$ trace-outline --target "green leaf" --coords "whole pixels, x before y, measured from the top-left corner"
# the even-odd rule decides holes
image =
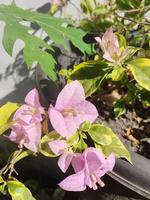
[[[11,121],[12,122],[7,122],[7,123],[2,125],[2,127],[0,124],[0,135],[4,133],[6,131],[11,128],[11,126],[15,123]]]
[[[113,70],[111,74],[111,77],[113,81],[120,81],[124,76],[125,72],[124,68],[120,66],[116,66]]]
[[[32,195],[28,188],[26,188],[24,184],[20,182],[15,180],[10,180],[12,181],[8,181],[7,185],[8,187],[8,191],[12,198],[12,200],[35,200],[35,199]]]
[[[141,0],[129,0],[131,1],[127,0],[116,0],[117,6],[118,4],[119,9],[124,10],[128,10],[132,9],[137,8],[140,6],[141,2]]]
[[[139,58],[135,59],[133,61],[129,62],[128,66],[130,71],[131,71],[135,79],[138,83],[141,86],[147,90],[150,91],[150,59],[144,58]]]
[[[39,38],[29,33],[30,28],[26,26],[22,23],[27,21],[31,22],[36,23],[42,28],[55,43],[62,45],[66,48],[66,38],[70,40],[73,44],[83,52],[91,53],[91,47],[83,41],[83,37],[86,33],[81,30],[76,28],[66,26],[71,22],[69,20],[64,20],[49,16],[48,14],[43,14],[35,12],[31,12],[30,10],[24,10],[15,6],[14,4],[6,6],[1,4],[0,8],[0,20],[5,21],[5,28],[3,38],[3,43],[4,47],[8,53],[8,54],[12,55],[13,46],[16,40],[20,39],[24,41],[25,45],[23,52],[25,60],[29,68],[31,68],[34,61],[37,61],[40,65],[45,74],[49,76],[54,81],[57,79],[55,69],[55,61],[53,57],[42,49],[48,49],[53,50],[46,42]]]
[[[67,141],[67,142],[69,145],[73,145],[73,146],[77,144],[79,141],[79,133],[77,130],[76,133],[73,134]]]
[[[92,19],[92,21],[89,19],[84,19],[80,21],[80,25],[83,29],[85,31],[93,33],[98,32],[105,31],[106,29],[107,28],[108,28],[113,25],[112,19],[108,18],[102,18],[101,15],[98,17],[93,21]]]
[[[69,70],[67,69],[62,69],[59,71],[59,75],[63,76],[67,78],[69,77]]]
[[[150,107],[150,92],[142,88],[143,89],[139,90],[137,96],[140,101],[141,101],[144,106],[149,107]]]
[[[119,117],[125,113],[126,111],[125,105],[125,101],[124,100],[120,100],[116,102],[114,106],[114,109],[115,117]]]
[[[126,158],[132,165],[131,157],[128,151],[115,133],[108,127],[104,125],[98,125],[102,127],[103,132],[104,132],[110,136],[112,140],[110,144],[106,145],[101,145],[101,148],[103,152],[106,155],[104,156],[108,156],[112,153],[114,153],[117,158]],[[98,144],[96,141],[95,142]]]
[[[116,33],[119,43],[119,47],[122,48],[120,47],[126,48],[127,44],[126,45],[126,40],[124,36],[120,34]]]
[[[98,77],[103,77],[110,69],[106,63],[98,60],[94,61],[96,60],[88,60],[90,61],[83,62],[78,65],[74,66],[74,69],[73,69],[71,74],[70,77],[71,80],[77,80],[92,79]]]
[[[0,177],[0,193],[3,193],[4,189],[5,189],[6,183],[2,177],[1,175]]]
[[[60,188],[57,188],[54,192],[52,198],[52,200],[63,200],[65,196],[66,193],[67,192]]]
[[[88,132],[90,136],[94,141],[95,142],[102,145],[109,145],[112,141],[111,129],[110,130],[106,127],[102,125],[98,124],[93,124]]]
[[[145,0],[145,5],[148,6],[150,5],[150,0]]]
[[[133,60],[133,55],[137,53],[137,52],[141,50],[141,48],[134,47],[132,46],[128,46],[127,48],[128,50],[128,54],[124,60],[125,62],[126,60],[126,62],[131,60],[132,58]]]
[[[81,137],[79,141],[76,146],[73,146],[76,148],[80,150],[84,150],[88,147],[83,138]]]
[[[90,121],[86,121],[86,122],[82,124],[81,129],[83,131],[87,132],[91,127],[91,122]]]
[[[83,12],[84,13],[90,16],[91,15],[93,10],[95,6],[94,0],[82,0],[80,5]]]
[[[11,122],[11,118],[14,112],[18,109],[20,105],[16,103],[8,102],[6,104],[1,107],[0,108],[0,134],[4,133],[6,130],[10,128],[13,122]]]
[[[102,14],[106,14],[108,12],[108,8],[107,8],[106,4],[100,4],[100,5],[96,7],[93,11],[94,14],[98,15]]]
[[[39,145],[39,152],[43,154],[44,156],[49,157],[56,157],[58,156],[54,154],[51,150],[48,144],[50,142],[54,140],[60,139],[60,135],[54,131],[52,131],[48,134],[47,134],[44,136],[42,138]]]
[[[95,92],[97,92],[95,91],[99,88],[102,81],[101,82],[101,78],[97,77],[98,78],[88,79],[80,80],[81,83],[84,89],[86,97],[92,96],[91,95]]]

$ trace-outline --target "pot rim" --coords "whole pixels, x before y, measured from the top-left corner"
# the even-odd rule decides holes
[[[130,152],[132,158],[133,164],[133,165],[126,161],[122,159],[118,159],[116,160],[116,164],[113,170],[113,171],[108,173],[109,176],[128,188],[132,190],[142,196],[148,198],[146,199],[150,199],[150,172],[149,168],[150,164],[150,160],[139,154],[135,152],[131,151]]]

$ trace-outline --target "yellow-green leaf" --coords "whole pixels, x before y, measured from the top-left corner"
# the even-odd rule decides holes
[[[136,59],[132,60],[134,61],[129,62],[128,66],[133,75],[135,79],[138,83],[140,85],[147,90],[150,91],[150,59],[144,58],[138,58]]]
[[[112,153],[114,153],[117,158],[123,158],[127,159],[130,163],[132,163],[131,158],[131,157],[128,151],[117,135],[108,127],[104,125],[100,125],[102,128],[103,132],[104,132],[110,136],[111,136],[112,141],[111,142],[111,143],[107,145],[102,145],[101,143],[101,148],[103,152],[106,155],[104,156],[108,156]]]
[[[6,183],[0,175],[0,193],[3,192],[6,185]]]
[[[84,89],[86,97],[92,96],[91,95],[95,92],[96,92],[96,91],[100,86],[103,80],[103,78],[99,77],[97,77],[92,79],[88,79],[80,80],[80,81]]]
[[[115,81],[119,81],[123,78],[124,74],[124,70],[125,71],[123,67],[119,66],[116,66],[112,72],[111,75],[112,80]]]
[[[67,141],[68,144],[71,145],[76,145],[79,141],[79,132],[77,130],[76,133],[73,134]]]
[[[60,139],[61,136],[57,133],[57,132],[54,131],[50,132],[51,133],[44,135],[46,136],[43,136],[39,145],[39,152],[43,154],[44,156],[51,157],[56,157],[58,156],[54,154],[51,150],[48,144],[50,142],[54,140]]]
[[[11,121],[11,117],[14,112],[18,109],[20,105],[16,103],[8,102],[6,104],[1,107],[0,108],[0,134],[1,134],[9,128],[10,128],[12,122]]]
[[[88,60],[90,61],[83,62],[78,65],[74,66],[74,67],[71,73],[70,78],[72,80],[77,80],[92,79],[98,77],[103,77],[110,69],[106,63],[102,61],[98,60]]]
[[[106,127],[100,124],[93,124],[88,132],[90,136],[94,141],[95,142],[102,145],[109,145],[112,141],[112,135],[110,131],[111,129],[110,130]]]
[[[10,180],[12,181],[8,181],[7,185],[8,187],[8,191],[12,198],[12,200],[35,200],[35,199],[32,195],[28,188],[26,188],[24,184],[16,180]]]

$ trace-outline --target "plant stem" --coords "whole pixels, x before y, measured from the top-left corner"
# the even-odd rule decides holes
[[[126,20],[139,24],[146,25],[150,25],[150,23],[148,22],[140,22],[127,17],[121,16],[117,14],[119,13],[115,13],[116,16],[125,20]]]

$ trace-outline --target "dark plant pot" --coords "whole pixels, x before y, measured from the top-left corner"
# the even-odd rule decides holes
[[[150,160],[134,152],[130,152],[132,157],[133,165],[130,164],[126,161],[122,159],[117,159],[115,167],[113,171],[107,175],[110,177],[106,177],[106,181],[107,183],[107,179],[113,184],[119,184],[116,182],[118,182],[122,185],[115,187],[120,188],[124,188],[123,191],[125,191],[127,197],[135,197],[135,199],[146,199],[144,198],[150,199]],[[58,88],[48,79],[42,75],[41,74],[41,73],[38,68],[36,72],[36,82],[38,90],[39,90],[41,99],[48,108],[49,103],[55,102],[56,98],[58,94]],[[106,191],[111,190],[112,194],[113,192],[112,188],[106,187]],[[122,197],[118,198],[116,198],[121,200],[124,198]],[[60,171],[58,174],[60,175]],[[119,192],[118,190],[118,194],[119,196]],[[115,198],[112,199],[115,200]]]
[[[150,160],[134,152],[130,152],[132,157],[133,165],[130,164],[124,160],[120,159],[117,160],[115,167],[113,171],[114,172],[110,172],[109,175],[110,176],[117,181],[127,187],[139,194],[148,199],[150,199]]]

